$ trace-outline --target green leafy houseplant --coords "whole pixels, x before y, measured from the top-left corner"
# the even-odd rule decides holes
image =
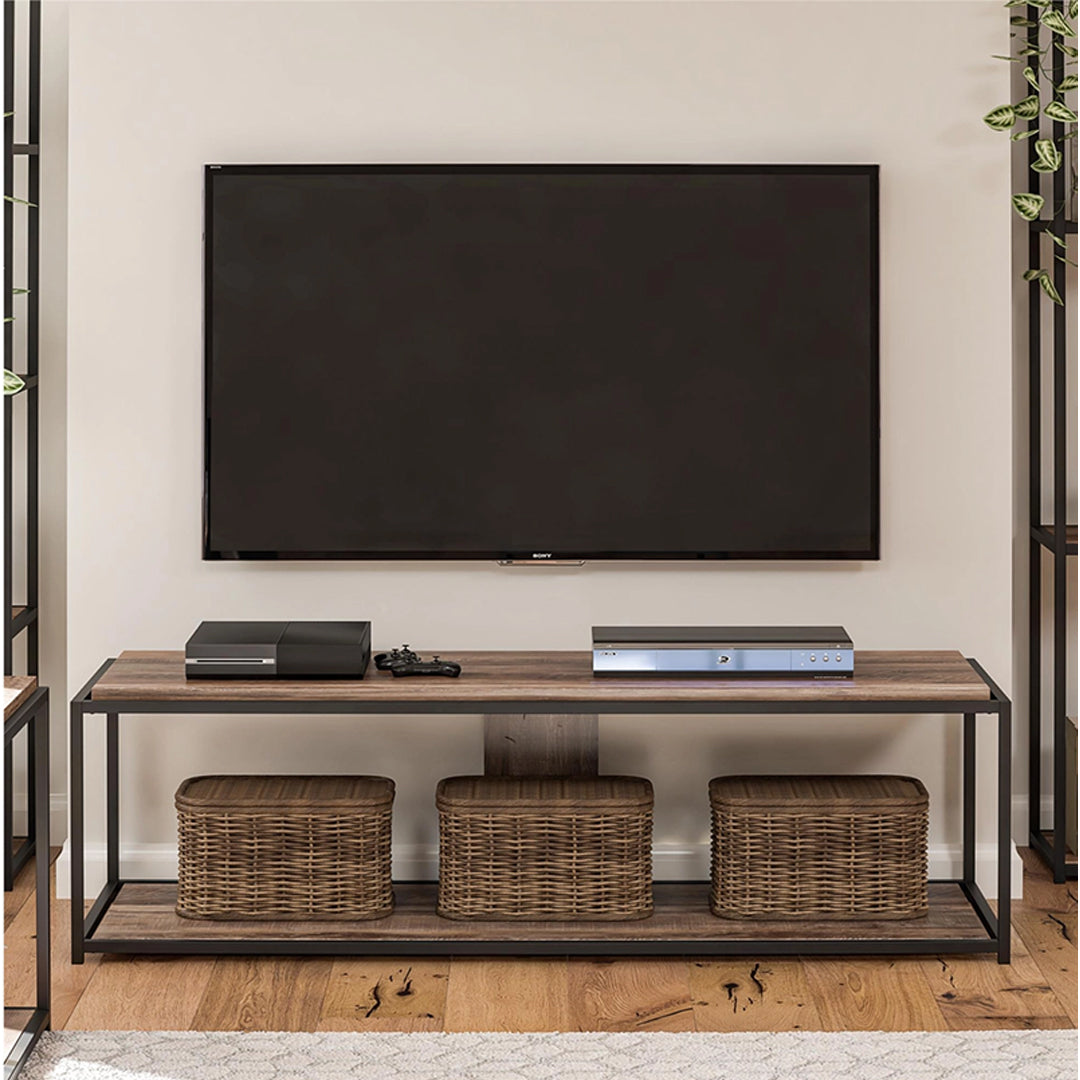
[[[24,381],[14,372],[4,367],[4,397],[18,394],[25,386]],[[5,201],[30,207],[34,205],[26,200],[21,199],[9,194],[3,195]],[[29,290],[17,288],[12,290],[14,295],[26,294]],[[15,115],[13,112],[7,112],[2,115],[5,120]],[[4,318],[5,323],[13,321],[9,318]]]
[[[1038,22],[1019,14],[1009,18],[1014,30],[1010,36],[1017,41],[1013,55],[994,58],[1023,65],[1022,74],[1032,91],[1019,101],[996,107],[983,117],[984,123],[994,131],[1009,131],[1022,120],[1030,125],[1010,135],[1013,142],[1034,138],[1034,159],[1030,167],[1037,176],[1054,173],[1065,166],[1065,148],[1071,139],[1075,148],[1078,115],[1065,99],[1077,89],[1076,63],[1077,57],[1075,20],[1078,12],[1078,0],[1069,0],[1067,18],[1062,4],[1054,5],[1051,0],[1008,0],[1007,8],[1029,7],[1040,9]],[[1065,242],[1053,231],[1052,223],[1065,215],[1070,196],[1076,193],[1077,179],[1074,163],[1071,177],[1067,178],[1067,194],[1061,205],[1051,205],[1050,224],[1043,230],[1055,246],[1054,258],[1075,265],[1065,252]],[[1047,202],[1035,183],[1036,190],[1016,193],[1012,197],[1012,206],[1025,221],[1038,221]],[[1024,272],[1024,280],[1038,282],[1048,297],[1057,305],[1063,302],[1048,270],[1042,267],[1033,267]],[[1064,133],[1056,139],[1044,137],[1037,120],[1040,114],[1064,126]],[[1056,59],[1055,52],[1064,58],[1065,76],[1055,83],[1053,71],[1047,68]],[[1037,26],[1048,31],[1045,46],[1032,42],[1030,34]]]

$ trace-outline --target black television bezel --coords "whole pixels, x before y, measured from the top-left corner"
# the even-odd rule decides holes
[[[578,164],[453,164],[208,164],[204,166],[203,339],[204,362],[203,409],[204,431],[203,460],[202,557],[204,561],[236,560],[355,561],[494,561],[543,563],[561,561],[688,561],[692,560],[803,561],[876,561],[880,559],[880,235],[879,166],[875,164]],[[522,175],[536,174],[599,175],[625,174],[862,175],[870,183],[870,286],[872,423],[871,468],[871,543],[864,551],[793,550],[725,551],[518,551],[497,549],[478,551],[365,551],[347,552],[259,550],[221,551],[210,548],[210,485],[211,437],[210,392],[213,357],[210,330],[212,308],[213,182],[217,175],[373,175],[427,174]]]

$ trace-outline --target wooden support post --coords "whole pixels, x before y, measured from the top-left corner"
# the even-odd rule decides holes
[[[598,771],[598,716],[594,714],[492,714],[485,716],[484,750],[485,774],[489,776],[595,776]]]

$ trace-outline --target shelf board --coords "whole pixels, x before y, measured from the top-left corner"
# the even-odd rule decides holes
[[[14,714],[29,697],[34,693],[38,685],[37,677],[32,675],[11,675],[4,677],[4,717],[5,721]]]
[[[22,605],[14,605],[11,610],[10,634],[14,635],[19,633],[37,619],[37,609]]]
[[[856,651],[853,678],[808,679],[672,678],[640,676],[598,678],[593,675],[591,651],[469,651],[429,648],[460,661],[463,671],[459,678],[401,679],[372,666],[362,680],[186,679],[183,651],[125,651],[99,676],[91,692],[92,702],[157,702],[211,707],[244,704],[253,711],[272,702],[325,707],[376,712],[389,706],[416,711],[453,711],[467,704],[465,711],[531,711],[516,706],[534,703],[542,714],[553,704],[573,702],[580,712],[623,712],[663,705],[662,712],[680,704],[698,712],[755,705],[760,709],[815,706],[823,711],[837,705],[853,709],[874,702],[901,703],[990,701],[990,688],[961,653],[953,651]]]
[[[1065,862],[1066,867],[1076,867],[1078,860],[1077,854],[1066,847]],[[1041,830],[1041,835],[1050,849],[1053,850],[1055,833],[1054,830]]]
[[[186,920],[175,913],[177,889],[174,882],[124,882],[85,945],[89,951],[126,951],[149,952],[184,942],[193,953],[192,944],[205,945],[207,953],[229,942],[355,944],[362,953],[364,944],[400,945],[453,947],[454,943],[476,945],[486,943],[586,943],[598,941],[617,943],[687,942],[690,947],[750,941],[762,953],[785,942],[835,941],[845,947],[859,942],[936,940],[960,943],[989,943],[990,935],[957,882],[931,882],[929,915],[918,919],[849,921],[825,920],[767,921],[714,918],[708,908],[708,882],[654,884],[655,913],[647,919],[618,922],[459,921],[442,918],[435,911],[437,885],[433,883],[396,883],[396,908],[388,918],[366,921]]]
[[[1032,536],[1046,548],[1051,551],[1055,550],[1057,533],[1055,527],[1051,524],[1039,524],[1031,527]],[[1076,555],[1078,551],[1078,528],[1076,524],[1065,526],[1066,553],[1070,555]]]

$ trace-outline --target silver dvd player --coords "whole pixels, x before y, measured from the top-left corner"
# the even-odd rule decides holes
[[[706,627],[607,627],[592,627],[594,676],[670,675],[675,676],[768,677],[852,677],[854,670],[854,648],[849,634],[840,626]]]

